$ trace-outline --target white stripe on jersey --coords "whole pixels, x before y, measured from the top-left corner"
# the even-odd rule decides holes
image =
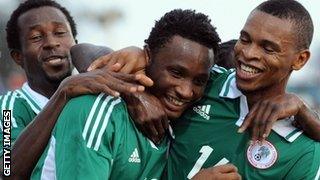
[[[319,165],[318,171],[316,175],[315,180],[319,180],[320,178],[320,167]]]
[[[94,125],[90,134],[89,141],[88,139],[87,146],[89,148],[91,148],[92,144],[94,138],[99,124],[103,113],[105,109],[107,104],[113,97],[111,96],[107,96],[107,97],[102,104],[99,110],[98,116],[96,117]]]
[[[18,93],[14,92],[13,91],[12,96],[10,100],[9,106],[9,110],[11,110],[12,114],[11,112],[11,116],[12,126],[16,128],[18,127],[15,119],[13,116],[13,108],[15,99],[17,95],[17,94]]]
[[[215,64],[211,69],[212,70],[218,73],[223,73],[228,72],[226,71],[228,70],[223,67],[219,66]]]
[[[20,90],[16,90],[21,96],[21,97],[25,99],[30,106],[33,111],[37,114],[39,113],[41,109],[38,108],[34,106],[34,105],[26,95]]]
[[[97,151],[100,145],[103,133],[104,133],[106,128],[109,121],[109,119],[115,105],[121,102],[121,101],[122,100],[118,99],[113,101],[112,102],[109,108],[108,109],[107,113],[105,117],[101,128],[98,135],[96,143],[94,147],[94,151],[95,150]]]
[[[0,119],[4,118],[3,117],[3,110],[6,110],[6,106],[5,108],[7,100],[9,96],[10,93],[11,95],[11,92],[8,92],[7,94],[3,96],[3,101],[2,102],[0,115],[1,115]],[[1,125],[1,129],[3,132],[3,128],[2,123],[4,123],[0,121]]]
[[[9,96],[10,93],[11,95],[11,92],[9,92],[5,95],[4,96],[1,107],[1,119],[2,117],[2,111],[6,109],[6,106],[5,108],[7,100]]]
[[[40,179],[43,180],[56,180],[56,168],[55,163],[56,165],[55,158],[55,149],[56,141],[54,137],[55,136],[52,136],[50,142],[49,148],[43,165]]]
[[[86,121],[86,122],[82,135],[85,140],[86,138],[89,127],[91,123],[91,121],[93,117],[97,107],[101,99],[104,95],[104,93],[101,93],[96,99],[94,103],[92,108],[91,109],[88,117]]]

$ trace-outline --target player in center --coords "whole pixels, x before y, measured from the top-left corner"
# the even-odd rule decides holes
[[[98,95],[87,95],[72,99],[65,107],[59,118],[46,151],[41,157],[39,165],[41,170],[32,174],[32,179],[39,179],[45,177],[51,179],[55,178],[62,179],[160,179],[167,161],[166,154],[169,137],[164,139],[160,144],[156,145],[142,134],[135,126],[129,115],[124,101],[104,94]],[[210,75],[210,68],[213,63],[213,57],[218,47],[219,37],[206,15],[189,10],[173,10],[162,17],[155,25],[146,41],[147,45],[144,50],[147,55],[149,64],[146,69],[146,74],[154,80],[154,86],[147,90],[159,99],[169,119],[173,120],[179,117],[185,110],[202,97],[205,87]],[[240,178],[235,167],[228,165],[226,173],[213,171],[212,175],[224,178],[229,177]]]

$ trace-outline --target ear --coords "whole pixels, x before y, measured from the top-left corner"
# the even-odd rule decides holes
[[[144,47],[144,52],[146,60],[146,65],[149,65],[151,62],[151,52],[149,46],[146,44]]]
[[[307,49],[300,51],[298,55],[298,58],[293,62],[292,67],[293,70],[299,70],[306,64],[310,57],[310,51]]]
[[[24,66],[23,58],[22,54],[20,50],[11,50],[10,53],[11,56],[15,62],[23,68]]]

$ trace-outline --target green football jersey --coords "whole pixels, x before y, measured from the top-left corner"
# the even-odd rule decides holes
[[[263,144],[254,143],[250,144],[250,136],[248,132],[242,133],[236,133],[248,112],[248,108],[246,98],[237,88],[235,80],[235,72],[231,73],[230,72],[222,73],[213,72],[206,90],[204,98],[174,124],[175,139],[171,147],[168,163],[168,179],[191,179],[200,169],[228,163],[234,164],[238,169],[243,179],[318,179],[320,171],[319,169],[320,161],[320,143],[314,141],[303,135],[301,131],[291,126],[292,118],[290,118],[276,122],[270,135]]]
[[[17,138],[24,129],[35,117],[39,113],[46,102],[42,102],[41,105],[32,94],[30,87],[25,83],[22,88],[14,91],[10,91],[6,94],[0,97],[1,115],[0,120],[0,124],[1,129],[0,133],[1,153],[1,157],[3,154],[3,131],[2,122],[3,124],[2,110],[12,110],[11,125],[11,148]],[[41,158],[38,162],[37,167],[41,167],[44,162],[44,158]],[[35,167],[34,171],[39,171],[39,169]],[[46,154],[48,151],[43,152]],[[33,92],[34,94],[37,92]],[[40,96],[42,95],[37,95]]]
[[[92,179],[160,179],[167,162],[166,154],[168,141],[164,140],[161,144],[157,146],[139,132],[130,118],[125,103],[119,98],[114,98],[101,93],[100,95],[87,95],[74,98],[69,101],[60,115],[57,123],[53,131],[51,141],[47,148],[48,153],[42,155],[45,160],[43,166],[38,167],[39,171],[33,173],[32,179]]]
[[[1,132],[0,136],[1,146],[2,147],[3,143],[2,144],[3,138],[3,126],[2,128],[3,120],[2,111],[5,110],[11,110],[12,112],[11,123],[12,128],[11,131],[11,139],[12,143],[13,143],[21,132],[33,119],[40,111],[41,109],[38,104],[34,102],[29,93],[23,89],[19,89],[14,91],[10,91],[6,94],[2,96],[0,96],[1,116],[0,118],[1,122],[0,124]]]

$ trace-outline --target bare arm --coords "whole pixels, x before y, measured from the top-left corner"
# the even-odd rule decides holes
[[[139,79],[133,75],[124,74],[112,72],[105,68],[66,78],[60,85],[58,89],[50,99],[46,106],[44,108],[26,128],[21,134],[13,146],[12,153],[11,176],[7,179],[29,179],[31,173],[47,144],[51,136],[51,134],[59,115],[63,108],[70,98],[84,94],[94,94],[102,92],[115,96],[119,96],[119,92],[123,92],[130,93],[143,90],[140,85],[138,85],[137,81],[141,83],[141,81],[146,80],[142,77]],[[3,167],[2,160],[1,160],[1,171]]]
[[[295,119],[298,124],[304,131],[308,136],[317,141],[320,141],[320,122],[318,114],[314,111],[313,111],[304,103],[302,103],[300,108],[299,111],[295,117]]]

